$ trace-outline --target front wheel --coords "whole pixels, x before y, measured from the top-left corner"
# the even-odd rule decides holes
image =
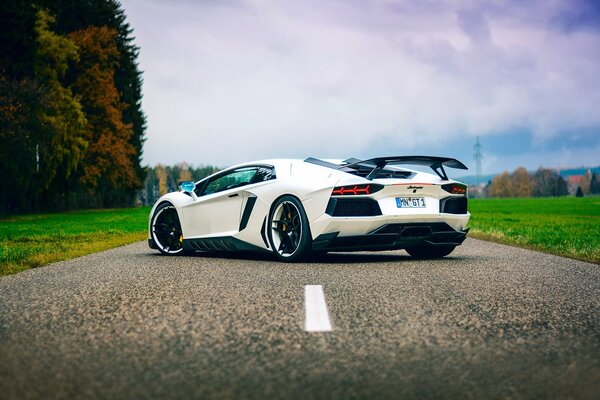
[[[173,205],[169,203],[164,203],[157,207],[151,221],[151,235],[159,251],[164,254],[173,255],[183,253],[183,235],[177,211]]]
[[[294,262],[304,259],[311,254],[312,240],[307,216],[301,203],[298,199],[292,196],[283,196],[273,204],[269,217],[269,227],[268,234],[271,247],[275,256],[280,260],[288,262]]]
[[[421,246],[408,248],[404,249],[414,258],[421,259],[434,259],[441,258],[450,254],[454,250],[456,246],[452,245],[433,246],[429,245],[430,246]]]

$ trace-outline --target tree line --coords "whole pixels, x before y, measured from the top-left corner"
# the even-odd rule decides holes
[[[159,164],[152,168],[147,168],[147,175],[142,189],[138,194],[137,202],[141,205],[152,205],[163,195],[169,192],[178,190],[179,183],[183,181],[198,181],[220,170],[219,168],[212,166],[204,166],[194,167],[184,162],[171,166],[167,166]]]
[[[8,213],[86,207],[130,206],[145,180],[145,170],[140,164],[146,124],[141,105],[142,76],[137,63],[138,49],[133,43],[132,31],[118,0],[13,0],[4,3],[0,11],[0,168],[0,213]]]
[[[540,168],[534,173],[529,173],[524,167],[520,167],[511,173],[506,171],[492,179],[485,188],[485,195],[489,197],[553,197],[566,195],[569,193],[567,183],[563,177],[554,170],[544,168]],[[600,177],[597,175],[588,171],[581,181],[576,192],[578,196],[586,194],[600,194]]]
[[[567,184],[564,178],[554,170],[542,168],[533,173],[528,172],[523,166],[510,173],[506,171],[492,179],[485,187],[483,196],[488,197],[555,197],[569,194]],[[147,175],[142,188],[138,193],[136,201],[137,205],[152,205],[164,194],[178,190],[179,184],[183,181],[198,181],[219,171],[220,168],[213,166],[204,166],[194,167],[185,162],[170,166],[160,164],[147,168]],[[588,171],[580,182],[577,191],[578,195],[600,194],[600,175]],[[472,196],[480,197],[482,193],[477,194],[472,192]]]

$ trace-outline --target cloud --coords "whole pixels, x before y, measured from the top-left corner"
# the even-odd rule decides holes
[[[581,0],[579,1],[569,2],[561,11],[560,15],[555,16],[552,21],[560,29],[568,33],[584,30],[591,30],[596,32],[600,32],[600,3],[595,0]]]
[[[258,158],[281,157],[368,155],[373,151],[404,154],[467,138],[527,131],[533,138],[531,151],[564,134],[600,128],[600,81],[596,75],[600,68],[600,31],[593,29],[598,19],[576,16],[590,4],[570,1],[535,2],[423,1],[344,1],[152,2],[133,0],[123,2],[141,49],[141,68],[145,71],[143,107],[148,115],[148,135],[144,158],[148,163],[181,161],[222,165]],[[564,17],[566,9],[576,10]]]

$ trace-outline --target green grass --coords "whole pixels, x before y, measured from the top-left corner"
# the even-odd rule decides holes
[[[0,276],[19,272],[27,269],[100,251],[145,239],[147,234],[147,221],[150,209],[149,207],[103,210],[91,210],[61,213],[18,216],[0,219]]]
[[[470,222],[471,229],[469,236],[518,246],[595,263],[600,263],[600,197],[563,197],[559,198],[526,198],[504,199],[470,199],[469,210],[472,215]]]

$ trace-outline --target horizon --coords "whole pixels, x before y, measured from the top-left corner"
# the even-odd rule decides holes
[[[548,169],[559,172],[579,170],[600,170],[600,163],[596,165],[570,166],[557,168],[541,165],[534,168],[526,168],[529,173],[535,173],[539,168]],[[191,168],[195,168],[214,167],[220,169],[225,169],[235,165],[233,164],[224,166],[207,164],[205,163],[193,163],[183,160],[169,164],[157,163],[153,165],[146,164],[144,167],[154,168],[160,165],[167,167],[173,167],[185,163]],[[455,170],[449,167],[446,171],[449,177],[454,179],[469,178],[474,178],[478,175],[474,174],[460,174],[459,170]],[[506,170],[493,172],[488,172],[482,173],[481,177],[484,178],[498,175],[507,172],[511,173],[519,168],[526,167],[519,165],[510,170]],[[469,168],[466,172],[473,172],[474,168]],[[289,158],[292,159],[302,160],[302,158]],[[260,160],[248,160],[248,162],[255,161],[262,161]],[[412,154],[416,156],[421,154]]]

